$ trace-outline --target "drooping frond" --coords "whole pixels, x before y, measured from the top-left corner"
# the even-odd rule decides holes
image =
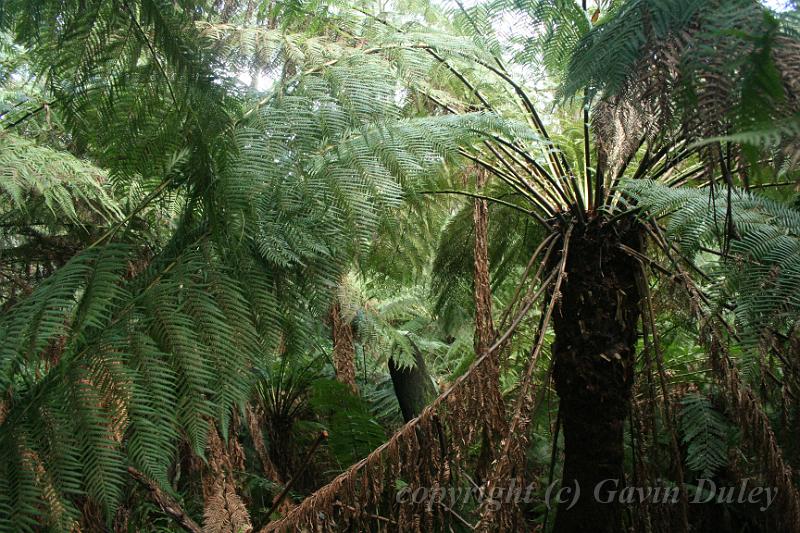
[[[13,212],[24,213],[32,220],[39,220],[42,215],[53,224],[62,221],[67,223],[86,224],[92,217],[106,223],[119,217],[121,210],[104,185],[107,178],[104,171],[67,153],[61,152],[9,133],[0,133],[0,197],[3,204],[3,219],[9,222],[14,216]]]
[[[167,272],[146,272],[143,279],[122,281],[136,249],[114,245],[95,248],[74,258],[16,306],[15,313],[5,316],[2,324],[4,401],[8,411],[0,437],[6,468],[28,470],[33,467],[9,454],[18,453],[37,457],[38,469],[57,479],[72,480],[52,487],[35,478],[7,494],[13,499],[27,491],[41,495],[27,504],[15,505],[11,519],[21,523],[42,514],[42,507],[74,514],[72,495],[82,489],[112,514],[125,478],[124,457],[150,478],[165,484],[178,433],[184,431],[198,455],[203,453],[209,420],[219,420],[224,433],[233,408],[242,405],[250,391],[251,375],[248,369],[259,350],[252,315],[244,300],[245,289],[228,275],[231,270],[204,253],[188,252],[165,265]],[[51,514],[49,520],[60,521],[62,517]],[[52,505],[38,498],[53,498]]]
[[[105,172],[71,155],[17,136],[12,133],[0,133],[0,210],[0,296],[10,303],[65,263],[85,245],[98,238],[107,227],[121,220],[121,202],[112,196]]]

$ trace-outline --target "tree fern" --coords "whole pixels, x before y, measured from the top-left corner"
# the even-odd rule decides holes
[[[44,84],[43,97],[3,117],[2,148],[16,181],[3,190],[4,202],[18,212],[41,200],[55,223],[90,220],[103,225],[95,239],[68,236],[77,255],[37,279],[30,294],[16,295],[0,320],[0,485],[0,509],[16,530],[71,529],[84,504],[101,507],[107,526],[126,484],[125,467],[131,465],[171,493],[177,449],[203,458],[211,427],[229,433],[234,413],[254,396],[271,416],[292,419],[306,407],[309,375],[317,375],[324,317],[344,272],[367,255],[386,214],[398,211],[411,183],[415,190],[464,178],[456,166],[492,174],[502,183],[486,192],[504,200],[492,208],[492,260],[499,286],[521,267],[541,233],[528,230],[535,223],[549,231],[572,226],[566,219],[605,215],[605,196],[588,201],[592,172],[588,137],[564,111],[565,123],[551,128],[539,118],[525,83],[515,82],[491,27],[491,8],[459,14],[460,36],[426,28],[416,19],[395,21],[322,4],[264,6],[256,20],[285,12],[286,19],[257,28],[247,6],[225,2],[224,12],[207,2],[148,0],[115,4],[90,0],[78,6],[52,0],[8,1],[0,5],[0,32],[8,32],[25,52],[26,67]],[[553,66],[577,41],[590,75],[572,88],[608,91],[626,85],[648,45],[681,32],[695,22],[696,4],[635,1],[608,12],[608,21],[593,29],[589,14],[561,1],[519,5],[533,14],[558,18],[547,28],[545,64]],[[408,363],[416,348],[462,366],[472,355],[462,327],[439,328],[422,286],[358,298],[352,318],[367,350]],[[759,305],[740,300],[737,309],[751,322],[769,314],[789,322],[798,302],[784,296],[796,285],[795,236],[778,228],[795,220],[752,198],[735,221],[742,237],[731,250],[748,261],[779,268],[774,297]],[[328,413],[334,453],[345,463],[365,455],[385,437],[365,404],[352,398],[332,403],[333,390],[318,404],[342,408]],[[466,218],[451,202],[440,212],[454,215],[441,238],[443,253],[432,266],[446,273],[438,292],[448,297],[469,285]],[[670,218],[670,234],[693,252],[719,234],[693,196]],[[46,108],[64,123],[62,150],[24,138],[24,126]],[[234,74],[245,69],[271,78],[268,93],[241,83]],[[668,202],[649,204],[641,191],[630,190],[645,210],[673,209]],[[588,53],[592,43],[607,45],[611,58]],[[681,153],[662,168],[667,175],[686,161]],[[647,161],[646,149],[634,144],[631,160]],[[430,256],[420,252],[419,270],[427,272]],[[725,51],[740,41],[725,33]],[[642,165],[644,175],[654,177],[659,169]],[[92,208],[107,216],[83,216]],[[531,58],[532,48],[516,55]]]
[[[18,41],[31,49],[30,62],[48,76],[47,88],[76,143],[107,171],[116,193],[135,200],[123,209],[106,200],[102,174],[77,160],[4,134],[25,152],[5,151],[29,189],[43,182],[32,171],[86,188],[88,201],[114,206],[112,228],[41,283],[0,320],[3,401],[8,413],[0,431],[3,478],[12,480],[7,501],[21,530],[34,530],[43,505],[54,510],[49,520],[63,529],[77,515],[76,496],[85,493],[110,519],[122,492],[128,463],[170,491],[169,470],[175,459],[177,440],[185,436],[194,454],[202,457],[212,421],[226,433],[231,415],[251,396],[256,361],[274,356],[277,348],[297,354],[317,335],[319,312],[325,308],[348,257],[367,248],[384,210],[400,205],[402,183],[436,171],[455,157],[459,148],[495,132],[511,134],[511,125],[487,112],[440,119],[406,118],[394,75],[386,76],[397,58],[317,41],[280,37],[281,61],[301,71],[277,82],[270,95],[238,95],[220,65],[250,51],[200,22],[192,24],[170,5],[146,1],[117,10],[93,1],[81,11],[44,1],[36,9],[15,15],[4,5],[0,27],[16,32]],[[139,233],[151,239],[137,245],[118,244],[153,217],[160,198],[168,196],[176,211],[155,219],[165,230]],[[44,190],[57,218],[69,218],[74,196],[56,188]],[[22,158],[51,156],[50,165],[33,166]],[[375,431],[356,453],[363,454],[381,438]],[[386,42],[387,51],[404,43]],[[399,333],[398,345],[409,342]]]

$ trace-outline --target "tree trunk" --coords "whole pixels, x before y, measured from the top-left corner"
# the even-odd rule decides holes
[[[495,335],[492,317],[492,300],[489,267],[488,246],[488,202],[483,199],[475,199],[473,206],[474,242],[474,281],[475,325],[474,346],[476,358],[482,355],[493,343]],[[479,171],[477,182],[479,190],[483,187],[486,177]],[[497,362],[497,357],[492,357],[493,367]]]
[[[638,227],[632,219],[622,219],[612,225],[596,220],[575,228],[571,238],[559,309],[554,318],[555,341],[552,347],[555,385],[559,396],[565,443],[565,457],[561,495],[554,530],[559,533],[583,532],[589,528],[594,532],[616,533],[622,530],[622,506],[611,498],[613,490],[617,495],[624,485],[623,462],[623,435],[624,421],[629,409],[634,370],[640,297],[636,282],[637,262],[618,247],[623,244],[635,250],[642,248]],[[573,496],[580,490],[573,505]]]
[[[393,358],[389,358],[388,365],[395,392],[405,423],[419,415],[427,404],[437,395],[421,352],[415,346],[415,367],[399,367]]]
[[[340,303],[336,302],[332,306],[330,311],[333,348],[333,361],[336,378],[340,382],[348,386],[354,394],[358,394],[358,388],[356,383],[355,352],[354,338],[352,324],[343,317]]]
[[[487,200],[476,198],[473,202],[474,243],[473,252],[473,292],[475,307],[474,353],[476,358],[482,356],[492,345],[496,336],[493,323],[491,283],[489,268],[488,237],[489,215]],[[496,350],[482,366],[481,371],[486,384],[487,397],[485,399],[486,413],[482,435],[481,449],[475,473],[478,483],[485,481],[489,467],[494,459],[494,448],[496,443],[507,431],[502,395],[500,389],[500,375],[499,350]],[[479,192],[484,188],[488,176],[480,169],[476,175],[476,185]]]

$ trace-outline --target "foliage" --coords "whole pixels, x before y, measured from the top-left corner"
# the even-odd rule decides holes
[[[127,516],[133,529],[155,521],[160,512],[127,475],[130,466],[199,517],[220,463],[257,518],[284,487],[297,496],[322,490],[286,516],[288,522],[333,517],[355,529],[374,519],[465,525],[463,515],[481,531],[495,523],[489,504],[427,510],[382,501],[397,480],[447,489],[485,483],[538,481],[562,461],[548,383],[552,361],[550,317],[565,312],[558,300],[569,257],[597,257],[578,236],[588,226],[616,227],[638,213],[637,235],[649,246],[627,252],[645,267],[641,285],[656,288],[641,306],[654,312],[641,325],[648,335],[635,362],[640,385],[629,407],[643,431],[630,427],[633,469],[642,454],[660,455],[653,442],[672,442],[670,392],[718,379],[721,396],[746,412],[732,413],[765,461],[767,476],[789,471],[764,413],[786,413],[800,389],[795,365],[779,351],[797,341],[800,218],[785,185],[797,176],[798,14],[775,14],[750,1],[637,0],[598,2],[585,9],[565,0],[489,0],[468,8],[422,3],[122,1],[7,0],[0,5],[0,459],[0,531],[107,530]],[[684,394],[679,423],[689,469],[710,476],[727,464],[729,423],[702,395]],[[486,353],[474,353],[475,206],[488,205],[488,256],[499,343]],[[445,393],[414,422],[402,428],[385,361],[411,366],[418,351]],[[352,335],[359,395],[332,379],[329,310],[337,304]],[[739,336],[760,341],[758,382],[744,383],[735,368]],[[503,508],[496,522],[511,530],[545,520]],[[787,484],[776,524],[794,523],[797,491]],[[310,434],[324,427],[329,443],[304,462]],[[636,475],[674,475],[668,468]],[[747,464],[734,474],[744,476],[756,470]]]
[[[385,440],[385,434],[383,429],[372,417],[364,402],[348,391],[346,386],[334,380],[315,382],[310,403],[320,415],[328,417],[329,445],[332,452],[338,461],[345,466],[356,462],[364,457]]]
[[[680,423],[683,442],[687,447],[686,465],[692,470],[699,473],[702,478],[710,478],[720,469],[727,465],[727,443],[729,428],[728,423],[722,415],[713,408],[708,398],[699,394],[687,394],[681,401],[682,405]]]
[[[2,318],[4,419],[0,442],[4,463],[3,515],[26,531],[46,507],[49,523],[65,527],[78,517],[74,494],[85,493],[102,506],[108,521],[114,514],[125,481],[124,466],[129,463],[166,488],[179,435],[187,436],[193,453],[203,457],[210,420],[216,421],[226,436],[232,412],[242,407],[253,391],[252,366],[280,346],[291,353],[315,335],[311,317],[329,299],[330,289],[348,257],[368,242],[380,209],[396,204],[400,194],[397,181],[439,165],[452,137],[466,139],[477,124],[490,124],[492,119],[479,114],[434,122],[427,119],[404,119],[381,60],[356,50],[337,50],[340,55],[308,56],[307,75],[287,78],[266,97],[251,102],[250,113],[238,113],[230,81],[219,77],[217,59],[207,51],[204,34],[170,6],[150,2],[118,10],[93,2],[80,11],[47,1],[36,9],[17,10],[6,4],[1,19],[30,50],[33,67],[40,68],[73,140],[110,172],[111,182],[123,192],[142,186],[141,203],[126,208],[123,223],[136,218],[168,189],[186,198],[164,237],[137,245],[111,244],[116,228],[73,257]],[[21,140],[25,158],[46,156]],[[70,207],[71,196],[58,196],[58,208]],[[86,168],[74,162],[68,170],[86,175]],[[53,162],[37,170],[61,172]],[[312,62],[335,63],[322,72]],[[387,159],[386,145],[401,153]]]
[[[666,187],[652,182],[636,180],[625,183],[623,188],[635,201],[636,207],[657,218],[670,215],[665,227],[666,233],[689,258],[704,249],[718,249],[722,247],[725,233],[723,222],[730,209],[737,237],[731,241],[728,255],[720,256],[715,274],[718,293],[735,303],[735,315],[744,332],[756,336],[772,330],[791,331],[795,326],[800,310],[800,240],[800,213],[790,205],[738,189],[732,189],[730,196],[721,191]]]

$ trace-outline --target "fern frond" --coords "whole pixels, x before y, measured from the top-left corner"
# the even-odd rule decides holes
[[[121,218],[121,208],[103,184],[107,179],[104,171],[67,153],[42,146],[11,133],[0,132],[0,197],[5,205],[4,218],[9,219],[12,210],[19,210],[31,217],[44,216],[53,221],[61,220],[81,224],[88,223],[87,211],[106,223]]]
[[[729,424],[723,416],[713,408],[710,402],[705,396],[698,394],[687,394],[681,401],[680,427],[683,442],[687,447],[686,465],[692,470],[699,473],[702,478],[710,478],[719,470],[727,465],[727,439],[729,428]]]
[[[717,264],[717,271],[712,273],[717,281],[716,292],[736,302],[735,311],[737,322],[750,337],[758,338],[765,330],[789,328],[796,322],[800,305],[797,288],[800,284],[800,214],[794,207],[765,197],[734,188],[731,194],[730,211],[738,236],[730,241],[730,257],[724,257]],[[728,209],[727,194],[718,191],[688,188],[671,188],[645,179],[625,182],[621,189],[637,201],[635,205],[654,217],[670,216],[666,225],[667,235],[676,242],[687,255],[693,256],[705,245],[721,247],[725,233],[721,226],[725,222]]]

